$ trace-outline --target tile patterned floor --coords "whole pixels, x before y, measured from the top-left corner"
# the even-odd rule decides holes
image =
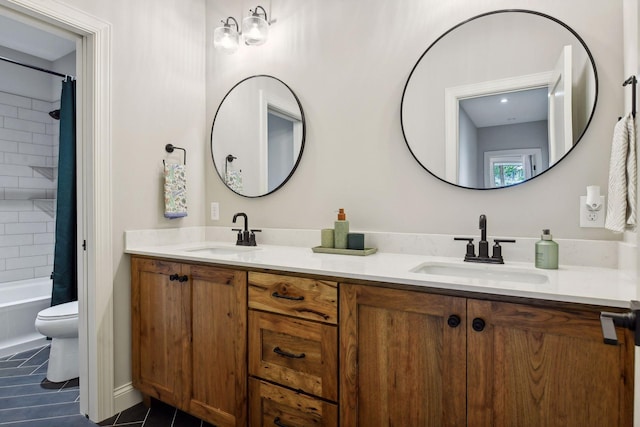
[[[139,404],[97,424],[93,423],[80,413],[79,404],[79,390],[78,379],[60,383],[52,383],[45,379],[49,354],[49,346],[40,348],[0,358],[0,426],[29,427],[95,427],[99,426],[156,427],[212,427],[211,425],[163,403],[153,400],[150,408]]]

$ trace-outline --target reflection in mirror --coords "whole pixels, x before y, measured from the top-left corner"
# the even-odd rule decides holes
[[[259,75],[242,80],[229,91],[218,108],[212,127],[211,144],[212,157],[216,171],[227,187],[236,193],[248,197],[260,197],[277,190],[290,178],[298,164],[304,148],[305,128],[304,114],[298,99],[288,86],[275,77]]]
[[[523,10],[502,10],[478,16],[455,26],[435,41],[420,58],[411,73],[404,90],[401,111],[401,119],[405,140],[414,157],[428,171],[440,179],[458,186],[477,189],[488,189],[514,185],[540,175],[563,158],[578,142],[588,126],[594,111],[597,97],[597,75],[593,59],[585,44],[573,30],[554,18],[535,12]]]

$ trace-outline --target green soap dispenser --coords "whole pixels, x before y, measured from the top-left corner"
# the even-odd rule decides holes
[[[535,267],[545,269],[558,269],[559,247],[557,242],[553,241],[549,229],[543,229],[542,231],[541,240],[535,244]]]
[[[340,208],[337,217],[337,219],[334,224],[334,244],[335,248],[340,249],[346,249],[348,245],[349,222],[346,219],[346,215],[343,208]]]

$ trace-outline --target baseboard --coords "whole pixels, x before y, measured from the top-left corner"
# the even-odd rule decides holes
[[[133,388],[132,383],[128,383],[116,388],[115,388],[113,393],[114,397],[114,409],[115,413],[121,412],[137,404],[142,401],[142,397],[141,393],[137,390]]]
[[[44,346],[50,343],[45,339],[47,338],[36,332],[26,337],[22,336],[18,339],[13,341],[3,342],[0,348],[0,357],[2,357],[22,352]]]

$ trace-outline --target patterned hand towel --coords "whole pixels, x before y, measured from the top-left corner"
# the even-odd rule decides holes
[[[636,226],[636,196],[637,176],[636,153],[636,138],[634,115],[630,113],[618,121],[614,129],[609,170],[608,199],[605,228],[615,232],[623,232],[628,226],[632,228]]]
[[[179,218],[187,216],[186,185],[186,169],[185,165],[179,164],[164,164],[164,177],[165,181],[164,186],[165,211],[164,216],[170,219]]]
[[[228,170],[226,173],[226,183],[228,187],[237,193],[243,193],[243,188],[242,175],[241,170]]]

